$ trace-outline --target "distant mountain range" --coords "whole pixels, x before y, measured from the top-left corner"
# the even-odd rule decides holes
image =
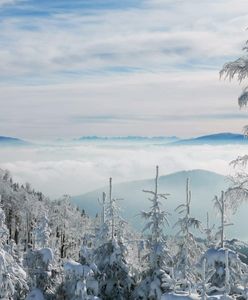
[[[162,142],[169,143],[174,142],[179,140],[179,138],[175,136],[151,136],[153,137],[145,136],[83,136],[77,139],[74,139],[74,141],[82,142],[93,141],[113,141],[140,142]]]
[[[20,146],[29,145],[29,143],[23,140],[17,138],[2,136],[0,136],[0,146],[9,146],[7,145],[14,146]]]
[[[218,134],[207,135],[189,139],[184,139],[176,141],[171,144],[176,145],[196,145],[209,144],[213,145],[230,144],[248,144],[248,138],[241,134],[227,133],[216,133]]]
[[[175,136],[120,136],[83,136],[79,138],[73,140],[73,142],[80,143],[89,143],[94,142],[99,143],[101,142],[106,143],[111,142],[135,143],[139,143],[159,145],[173,146],[188,145],[202,145],[206,144],[211,145],[239,144],[248,144],[248,138],[241,134],[229,133],[218,133],[214,134],[208,135],[186,139],[181,139]],[[31,143],[18,138],[2,136],[0,136],[0,145],[30,145]]]
[[[192,204],[191,211],[192,215],[204,223],[206,222],[206,214],[209,212],[211,224],[215,223],[215,227],[218,228],[220,220],[213,208],[213,199],[215,195],[220,195],[221,191],[226,189],[229,184],[225,176],[212,172],[204,170],[192,170],[173,173],[159,178],[159,192],[164,193],[169,193],[168,200],[163,201],[165,209],[171,213],[170,220],[172,226],[176,221],[178,216],[175,211],[176,207],[185,202],[185,187],[186,179],[189,177],[192,194]],[[141,191],[144,189],[154,189],[154,179],[142,180],[113,184],[113,197],[124,199],[119,201],[123,217],[130,222],[133,227],[139,230],[143,228],[143,222],[140,216],[140,212],[149,208],[151,203],[147,198],[147,194]],[[88,214],[93,216],[100,212],[100,206],[97,200],[102,197],[102,193],[106,192],[108,196],[108,186],[105,186],[89,193],[72,197],[72,202],[81,208],[85,209]],[[248,204],[244,204],[241,209],[239,209],[237,213],[231,220],[235,225],[227,228],[230,237],[235,238],[240,238],[244,240],[248,240],[248,236],[246,230],[248,226]],[[168,232],[172,232],[171,228]]]
[[[117,141],[122,142],[151,142],[157,144],[164,144],[173,146],[186,145],[200,145],[207,144],[212,145],[235,144],[248,144],[248,138],[241,134],[229,133],[215,133],[217,134],[206,135],[194,138],[185,139],[181,139],[175,136],[157,136],[153,137],[137,136],[125,136],[113,137],[91,136],[83,136],[77,139],[74,139],[74,141],[79,142],[99,142],[103,141],[109,142],[113,142]]]

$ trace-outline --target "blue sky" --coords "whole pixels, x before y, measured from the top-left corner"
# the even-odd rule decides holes
[[[169,0],[115,1],[92,0],[82,1],[71,0],[41,1],[17,0],[0,0],[0,81],[1,103],[0,120],[1,135],[19,136],[25,138],[41,138],[74,137],[84,135],[170,135],[189,136],[221,131],[241,131],[246,119],[245,112],[239,111],[236,100],[241,90],[239,84],[219,81],[218,72],[224,63],[239,56],[244,42],[247,38],[247,24],[248,2],[240,0],[196,1]]]

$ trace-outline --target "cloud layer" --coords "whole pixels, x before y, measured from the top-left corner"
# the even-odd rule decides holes
[[[210,72],[193,74],[189,73],[171,75],[167,74],[141,75],[131,75],[127,78],[118,75],[110,81],[103,79],[96,79],[92,82],[48,86],[44,90],[44,86],[2,88],[2,99],[4,103],[0,112],[0,126],[2,135],[12,135],[31,139],[63,137],[75,137],[85,135],[169,135],[188,136],[230,131],[240,132],[245,124],[245,112],[239,111],[235,98],[239,91],[239,86],[233,86],[228,83],[220,82],[217,75]]]
[[[20,148],[4,148],[0,149],[0,168],[9,169],[12,173],[15,180],[25,183],[30,182],[33,187],[53,197],[56,197],[66,193],[73,195],[81,194],[106,185],[108,178],[112,176],[115,182],[119,182],[139,179],[152,178],[154,172],[154,168],[158,163],[162,175],[168,174],[177,171],[195,169],[205,169],[227,175],[232,171],[228,163],[239,155],[246,154],[247,146],[228,145],[230,146],[191,146],[169,147],[161,145],[153,145],[150,143],[109,143],[86,143],[75,145],[71,144],[51,146]]]
[[[20,136],[31,138],[51,138],[64,136],[98,134],[110,135],[133,134],[151,135],[172,134],[189,135],[200,134],[219,130],[238,131],[245,124],[238,115],[235,100],[240,91],[237,85],[232,85],[218,81],[218,72],[223,63],[241,54],[241,49],[246,37],[248,3],[241,0],[195,1],[169,1],[148,0],[132,1],[80,1],[46,1],[38,2],[33,0],[17,1],[5,0],[0,2],[0,79],[1,105],[0,120],[1,134]],[[209,116],[208,120],[201,117],[203,112]],[[104,119],[104,116],[113,116],[112,120]],[[129,116],[129,120],[123,121],[124,116]],[[100,124],[98,116],[103,116]],[[146,119],[154,119],[153,124]],[[224,124],[223,118],[230,120]],[[174,115],[179,116],[173,120]]]
[[[4,76],[23,80],[23,79],[43,81],[50,81],[51,76],[58,80],[67,80],[71,73],[72,78],[101,72],[105,73],[134,72],[153,72],[189,68],[212,68],[216,69],[228,58],[238,54],[246,36],[243,31],[246,27],[246,13],[248,5],[241,1],[236,2],[230,1],[218,1],[198,2],[191,0],[186,3],[182,1],[165,1],[160,3],[156,1],[139,1],[139,6],[134,6],[127,2],[126,7],[115,7],[112,1],[108,7],[101,8],[98,2],[91,6],[84,5],[78,6],[78,1],[71,1],[69,9],[62,0],[60,7],[55,7],[46,0],[42,6],[33,1],[27,1],[9,9],[6,16],[4,9],[1,24],[1,40],[5,42],[1,48],[1,69],[5,71]]]

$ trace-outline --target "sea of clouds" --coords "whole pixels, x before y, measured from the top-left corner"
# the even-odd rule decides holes
[[[75,195],[82,194],[106,185],[109,177],[113,177],[114,182],[119,182],[130,181],[140,179],[152,178],[154,174],[154,169],[156,165],[160,165],[160,174],[164,175],[182,170],[203,169],[213,171],[225,175],[229,175],[233,170],[228,163],[239,155],[247,154],[247,146],[243,145],[226,145],[212,146],[208,145],[188,146],[169,146],[161,144],[130,142],[84,142],[82,143],[62,143],[22,147],[0,147],[0,168],[7,169],[12,173],[14,180],[21,183],[30,182],[32,186],[50,197],[55,198],[65,194]]]

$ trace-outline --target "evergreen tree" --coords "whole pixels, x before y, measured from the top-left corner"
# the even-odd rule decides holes
[[[136,299],[159,299],[163,293],[170,289],[169,283],[172,281],[169,275],[171,263],[173,262],[166,244],[166,239],[163,231],[165,227],[169,225],[168,218],[168,212],[162,210],[162,204],[159,200],[166,200],[168,195],[169,194],[162,194],[158,192],[159,166],[156,167],[155,186],[154,191],[146,190],[142,191],[152,196],[148,198],[153,204],[148,212],[142,212],[142,216],[147,222],[143,230],[144,231],[149,231],[147,242],[148,252],[143,259],[147,259],[148,265],[148,269],[144,272],[143,279],[136,289],[134,294]]]
[[[189,178],[186,181],[186,200],[185,204],[182,204],[177,207],[176,210],[181,216],[177,222],[173,227],[179,227],[179,231],[176,236],[178,240],[178,244],[179,250],[176,256],[176,261],[175,268],[176,276],[183,282],[185,287],[190,291],[192,286],[196,280],[196,273],[194,269],[194,265],[196,264],[197,260],[200,256],[201,250],[194,237],[194,235],[191,229],[195,228],[199,229],[200,225],[200,221],[192,217],[190,213],[191,193],[189,186]]]
[[[0,299],[5,300],[24,299],[26,293],[28,289],[26,282],[26,274],[22,267],[18,264],[10,253],[9,248],[7,244],[8,236],[8,230],[5,224],[5,214],[2,208],[0,206]]]
[[[117,204],[118,199],[112,198],[112,180],[110,177],[109,184],[109,197],[108,202],[106,205],[106,214],[103,220],[103,216],[100,230],[102,238],[100,245],[95,251],[95,255],[94,256],[96,265],[101,273],[100,284],[101,297],[104,299],[117,299],[122,300],[129,299],[134,286],[134,279],[130,273],[129,266],[126,259],[127,255],[127,248],[124,244],[122,233],[121,225],[123,221],[119,214],[119,208]]]

